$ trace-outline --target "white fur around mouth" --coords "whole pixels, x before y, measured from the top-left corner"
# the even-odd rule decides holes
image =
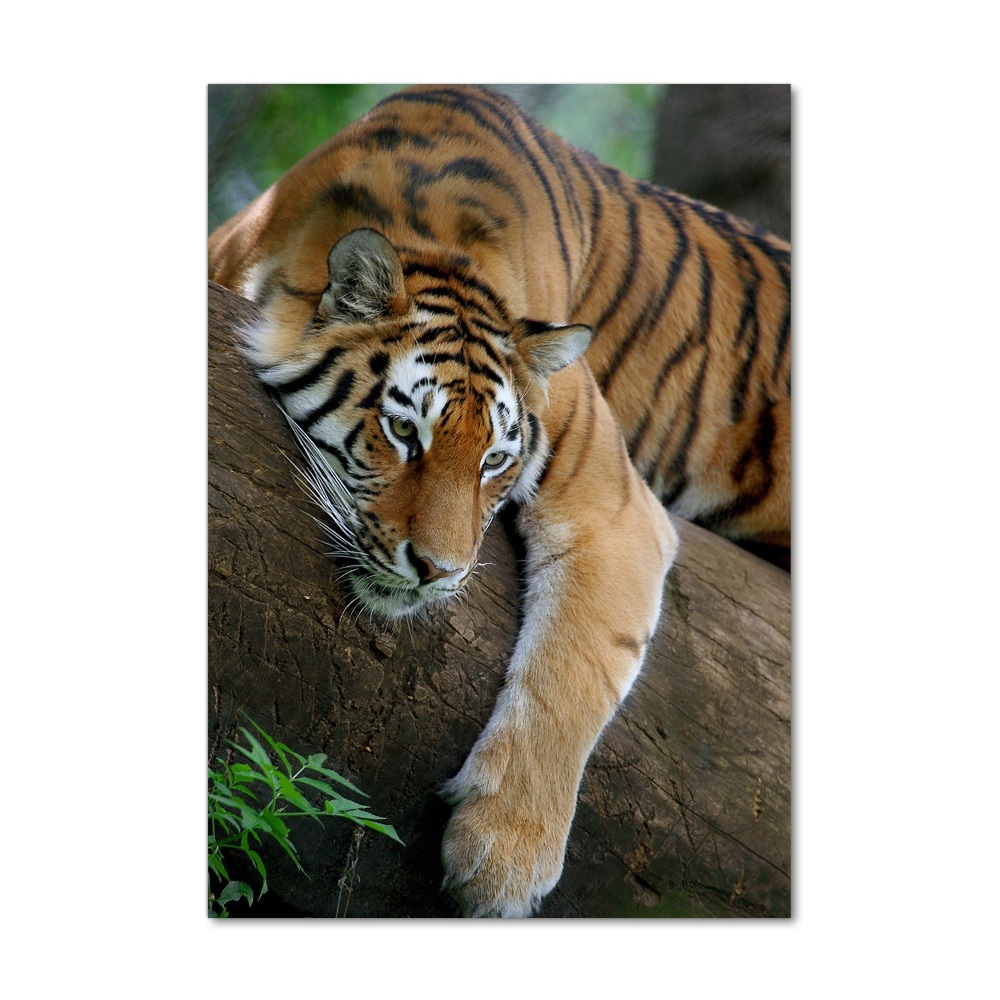
[[[442,602],[453,596],[461,587],[452,587],[444,590],[418,586],[408,585],[403,581],[397,586],[388,585],[362,573],[352,572],[349,577],[351,588],[354,594],[365,608],[387,618],[398,618],[413,614],[420,610]]]

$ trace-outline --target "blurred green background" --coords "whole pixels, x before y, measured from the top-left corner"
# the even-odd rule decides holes
[[[782,85],[526,84],[495,86],[516,100],[526,111],[567,140],[633,176],[663,184],[741,215],[786,237],[790,235],[790,87]],[[343,84],[335,85],[210,85],[208,89],[208,224],[210,232],[263,191],[293,163],[403,85]]]

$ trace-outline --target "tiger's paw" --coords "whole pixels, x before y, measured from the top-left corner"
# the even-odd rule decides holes
[[[459,802],[445,830],[442,847],[442,858],[445,874],[443,886],[458,902],[464,915],[470,917],[526,917],[537,911],[542,899],[556,884],[562,872],[569,821],[561,819],[555,813],[545,816],[527,802],[505,794],[504,788],[493,794],[462,787],[461,774],[445,788],[446,798]]]

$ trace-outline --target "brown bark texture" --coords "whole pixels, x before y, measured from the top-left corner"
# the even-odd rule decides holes
[[[209,284],[209,537],[208,747],[210,760],[225,755],[244,713],[299,753],[327,753],[328,764],[370,794],[370,808],[393,824],[406,846],[341,820],[299,823],[291,829],[307,878],[279,850],[266,852],[269,890],[245,915],[457,917],[456,905],[441,890],[440,841],[449,811],[435,792],[459,767],[491,712],[518,629],[518,563],[511,531],[495,521],[480,553],[483,566],[462,596],[420,620],[387,625],[348,608],[313,509],[295,478],[296,451],[290,430],[235,348],[234,326],[256,311],[251,303]],[[674,519],[682,546],[667,580],[660,628],[642,673],[618,714],[605,729],[585,772],[561,881],[543,903],[539,916],[790,916],[790,574],[695,526]]]

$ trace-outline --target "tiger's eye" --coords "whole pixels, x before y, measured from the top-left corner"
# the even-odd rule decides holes
[[[390,422],[390,426],[393,433],[401,440],[406,441],[412,439],[416,433],[416,428],[414,423],[407,419],[397,417],[393,417]]]
[[[500,451],[496,451],[486,455],[484,462],[485,467],[490,468],[496,468],[503,464],[507,456],[505,452]]]

